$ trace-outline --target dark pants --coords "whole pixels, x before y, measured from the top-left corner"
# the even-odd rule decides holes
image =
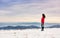
[[[44,31],[44,24],[41,24],[41,31]]]

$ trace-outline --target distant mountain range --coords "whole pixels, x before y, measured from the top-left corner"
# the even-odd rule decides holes
[[[60,28],[60,25],[53,25],[49,27],[46,28]]]
[[[32,29],[37,28],[37,29],[41,27],[35,26],[31,25],[33,26],[14,26],[16,27],[10,26],[4,27],[0,27],[0,30],[4,30],[15,29]]]
[[[32,25],[30,26],[12,26],[0,27],[0,30],[4,30],[15,29],[36,29],[34,28],[39,29],[40,27]],[[45,27],[46,28],[60,28],[60,25],[51,25],[53,26]]]

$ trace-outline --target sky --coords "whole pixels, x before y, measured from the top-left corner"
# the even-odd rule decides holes
[[[60,0],[0,0],[0,22],[40,22],[41,20],[42,14],[43,12],[46,16],[45,22],[50,23],[60,23]]]

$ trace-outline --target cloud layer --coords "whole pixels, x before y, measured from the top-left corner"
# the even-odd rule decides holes
[[[16,16],[21,17],[28,17],[36,19],[40,18],[42,13],[44,13],[48,16],[47,17],[60,17],[60,10],[59,12],[60,8],[60,1],[59,3],[60,0],[2,0],[0,3],[0,9],[1,7],[0,12],[0,16],[12,16],[16,17],[14,16],[18,17]],[[2,3],[2,7],[1,5]],[[5,3],[5,4],[4,5],[4,3]],[[48,18],[48,19],[49,19],[50,18]]]

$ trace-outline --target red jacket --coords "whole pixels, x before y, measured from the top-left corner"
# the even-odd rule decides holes
[[[44,22],[45,18],[43,16],[41,19],[41,23],[44,24]]]

